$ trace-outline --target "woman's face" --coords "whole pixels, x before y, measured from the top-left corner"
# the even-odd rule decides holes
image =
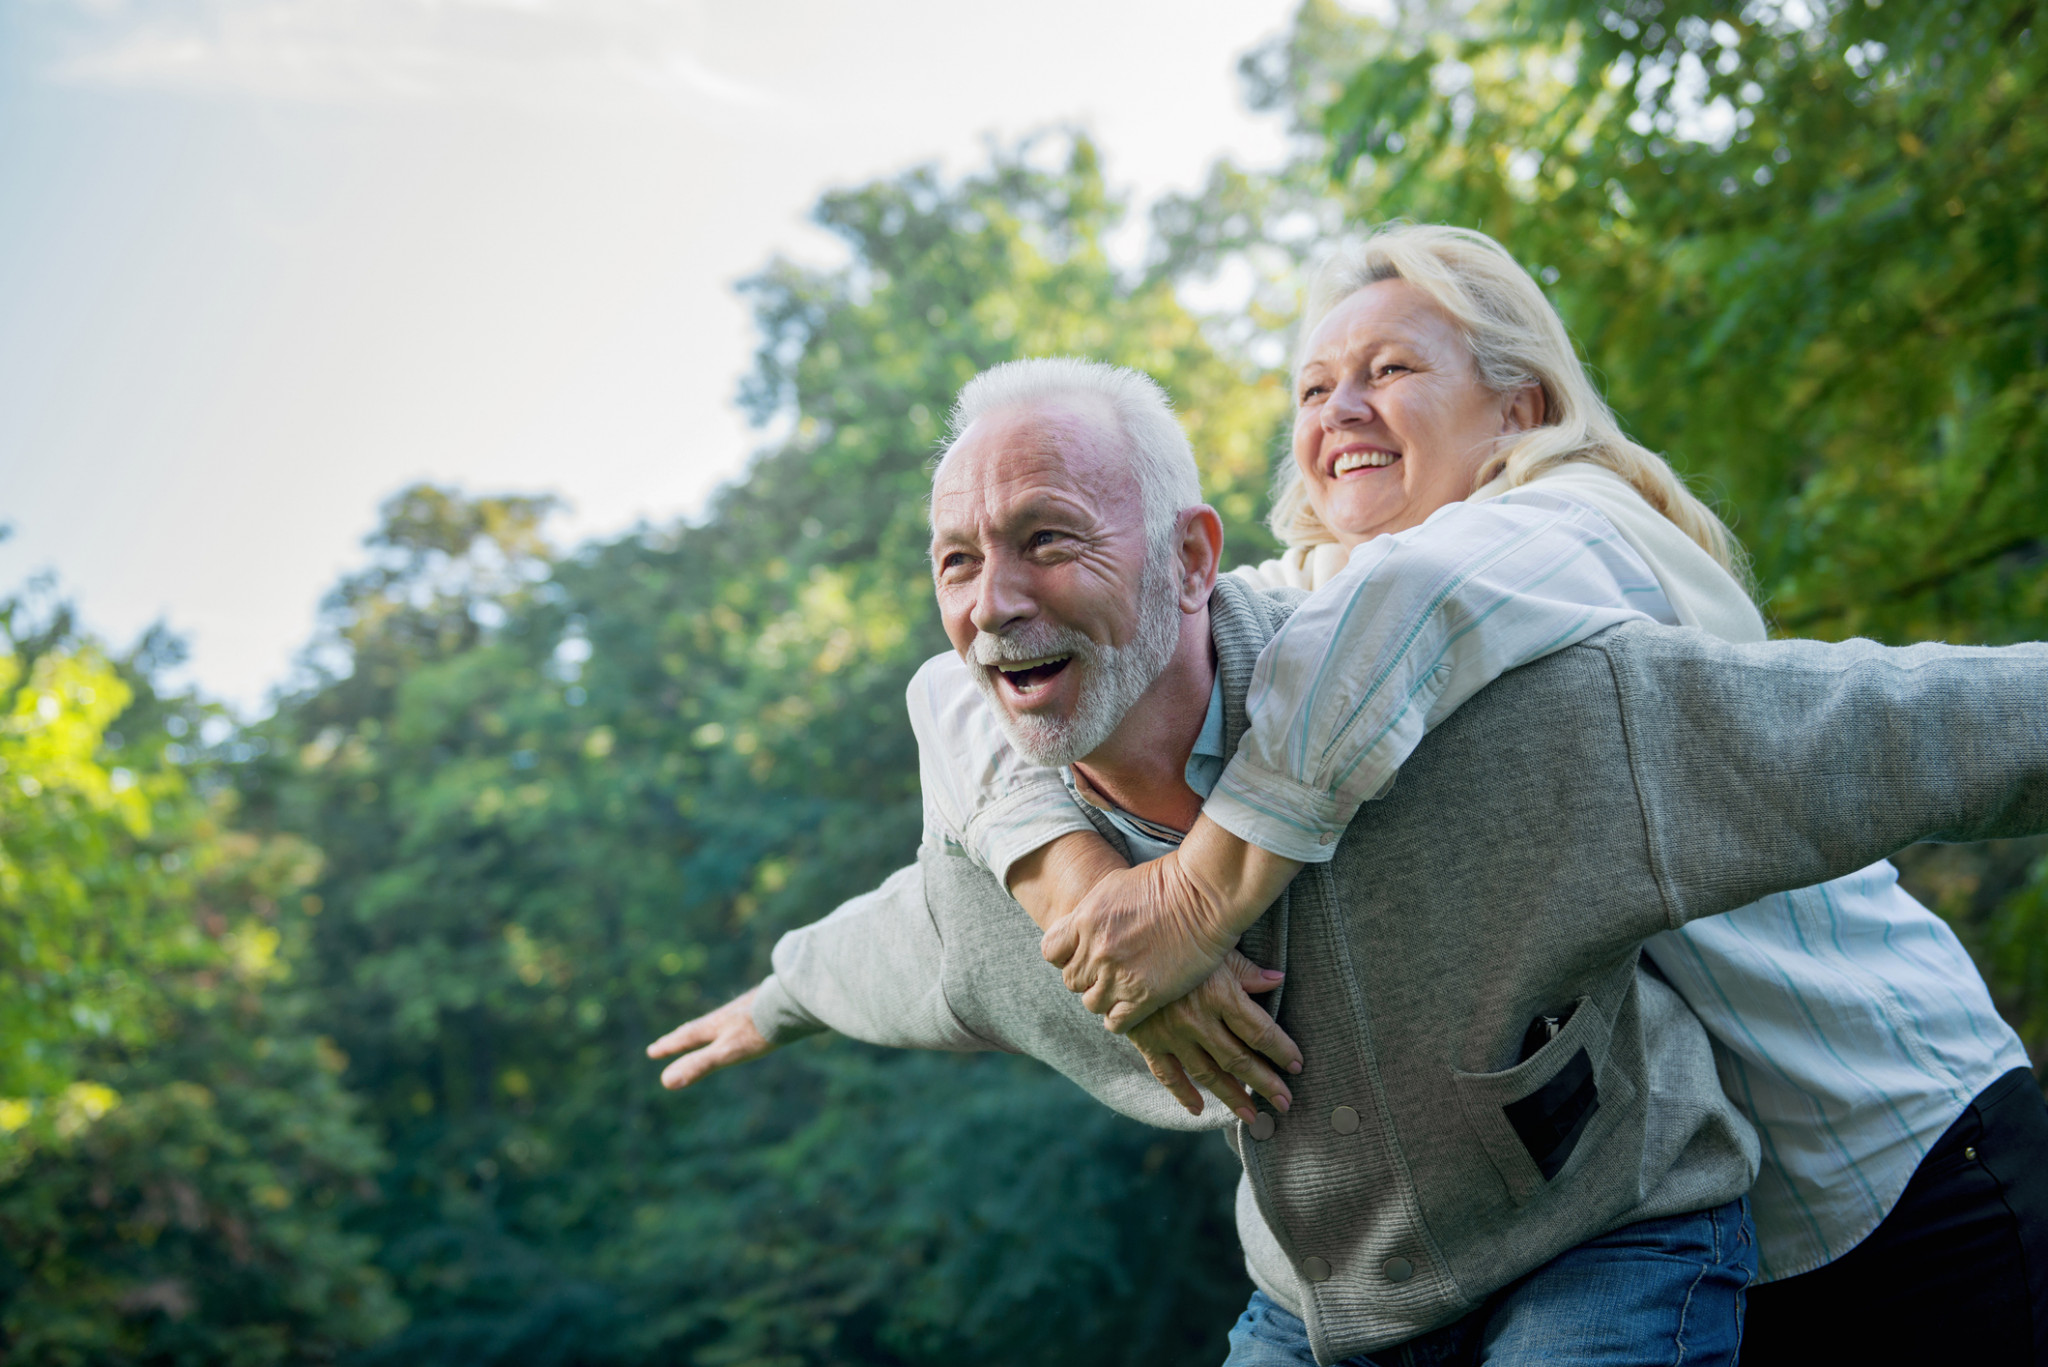
[[[1374,283],[1349,296],[1324,318],[1310,336],[1298,381],[1294,453],[1311,506],[1347,549],[1375,536],[1417,526],[1438,508],[1467,497],[1500,436],[1542,420],[1542,393],[1536,386],[1504,398],[1483,385],[1458,328],[1421,291],[1402,279]]]

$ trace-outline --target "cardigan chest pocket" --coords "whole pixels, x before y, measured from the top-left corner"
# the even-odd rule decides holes
[[[1578,1172],[1635,1100],[1636,1086],[1620,1069],[1607,1069],[1612,1023],[1590,997],[1575,1001],[1561,1029],[1538,1050],[1513,1068],[1493,1073],[1452,1072],[1465,1121],[1475,1133],[1516,1205],[1523,1205],[1567,1175]]]

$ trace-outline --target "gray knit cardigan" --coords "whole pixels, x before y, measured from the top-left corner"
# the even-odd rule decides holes
[[[1669,928],[1848,873],[1919,839],[2021,835],[2048,829],[2048,649],[1881,648],[1866,642],[1726,645],[1696,632],[1630,624],[1502,677],[1424,739],[1388,795],[1363,810],[1329,864],[1308,866],[1241,944],[1250,958],[1288,971],[1273,1008],[1306,1057],[1291,1111],[1247,1127],[1216,1105],[1190,1118],[1159,1088],[1128,1041],[1106,1032],[1038,955],[1039,931],[983,868],[938,848],[824,920],[783,937],[753,1011],[764,1036],[778,1043],[826,1028],[886,1046],[1029,1053],[1126,1115],[1166,1128],[1222,1128],[1243,1163],[1237,1219],[1254,1282],[1306,1320],[1319,1363],[1389,1346],[1463,1315],[1494,1291],[1572,1246],[1629,1222],[1715,1205],[1745,1192],[1756,1172],[1755,1133],[1721,1092],[1705,1031],[1639,956],[1642,941]],[[1231,750],[1245,728],[1244,700],[1257,654],[1301,595],[1251,590],[1224,578],[1210,603]],[[1569,1013],[1562,1031],[1521,1060],[1532,1018]]]

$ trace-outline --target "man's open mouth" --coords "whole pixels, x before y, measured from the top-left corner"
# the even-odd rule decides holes
[[[1006,686],[1021,696],[1029,696],[1065,669],[1072,659],[1072,655],[1059,655],[1026,660],[998,662],[992,666]]]

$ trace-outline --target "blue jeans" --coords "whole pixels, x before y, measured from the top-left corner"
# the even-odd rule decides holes
[[[1448,1325],[1396,1345],[1345,1360],[1341,1367],[1521,1367],[1525,1364],[1583,1364],[1587,1367],[1733,1367],[1738,1357],[1746,1288],[1757,1273],[1757,1251],[1746,1197],[1718,1208],[1628,1225],[1578,1245],[1493,1295],[1481,1308]],[[1314,1367],[1304,1322],[1257,1291],[1230,1334],[1231,1351],[1224,1367]]]

